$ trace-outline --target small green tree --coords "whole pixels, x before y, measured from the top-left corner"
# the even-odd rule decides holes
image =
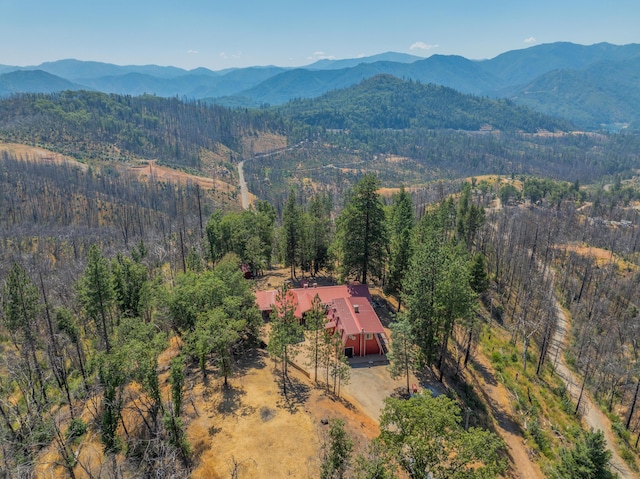
[[[272,326],[269,338],[268,350],[271,355],[281,361],[281,365],[284,395],[287,393],[286,384],[288,377],[288,362],[295,352],[299,344],[302,333],[302,329],[298,320],[295,315],[296,304],[294,296],[285,285],[276,295],[271,316]]]
[[[297,203],[296,198],[295,191],[291,190],[283,214],[283,225],[285,245],[284,257],[285,261],[285,266],[291,267],[291,278],[295,278],[295,269],[298,264],[299,266],[301,239],[302,232],[301,223],[301,218],[302,212],[300,207]]]
[[[346,432],[344,426],[344,422],[340,419],[334,419],[330,421],[329,438],[329,444],[324,445],[324,454],[320,475],[320,479],[343,479],[350,462],[353,446],[353,442]]]
[[[24,364],[33,386],[32,396],[36,400],[36,385],[39,385],[42,400],[47,401],[46,385],[37,356],[38,346],[38,328],[37,319],[42,308],[38,291],[24,268],[15,262],[7,276],[2,296],[3,316],[3,323],[11,335],[14,344],[24,359]]]
[[[121,442],[117,435],[117,430],[123,404],[122,393],[124,389],[126,378],[126,373],[123,366],[128,363],[119,350],[111,353],[102,353],[98,358],[98,377],[103,390],[101,426],[101,437],[106,452],[113,453],[119,452],[121,446]]]
[[[222,241],[222,236],[221,225],[222,215],[220,211],[216,211],[209,218],[206,225],[206,230],[208,255],[213,267],[222,256],[224,253]]]
[[[410,196],[402,186],[399,193],[394,196],[389,215],[390,225],[389,264],[388,269],[388,280],[385,286],[387,293],[396,295],[398,300],[398,310],[400,310],[401,295],[403,278],[408,269],[412,251],[411,237],[414,224],[413,205]]]
[[[502,204],[507,205],[511,199],[520,199],[520,192],[511,184],[507,184],[500,188],[498,195]]]
[[[470,273],[470,285],[472,289],[476,294],[481,295],[485,293],[489,286],[489,282],[484,255],[480,253],[475,255],[472,263]]]
[[[306,326],[310,334],[307,350],[309,357],[308,365],[314,368],[314,380],[317,384],[318,368],[321,363],[321,359],[322,337],[325,333],[325,326],[326,320],[325,309],[321,302],[319,295],[315,294],[311,304],[311,309],[306,316]]]
[[[109,353],[111,349],[110,337],[112,308],[115,304],[116,296],[113,283],[113,279],[108,262],[97,245],[93,244],[90,248],[87,255],[87,264],[83,274],[76,286],[79,301],[88,317],[96,323],[104,344],[105,350]]]
[[[585,433],[583,437],[574,444],[573,448],[562,450],[560,456],[561,463],[558,469],[558,478],[583,479],[612,479],[616,476],[610,471],[610,461],[612,453],[607,449],[606,442],[603,432],[599,430],[595,432],[592,428],[590,431]]]
[[[111,269],[113,276],[113,283],[118,309],[123,316],[132,317],[142,317],[145,308],[147,304],[149,293],[147,275],[147,271],[144,265],[120,254],[119,254],[111,261]]]
[[[350,375],[351,369],[347,358],[344,354],[344,350],[341,344],[335,349],[335,355],[330,366],[330,374],[333,379],[333,393],[340,397],[340,389],[342,384],[348,384],[350,380]]]
[[[181,413],[183,396],[183,389],[185,377],[184,372],[184,356],[180,355],[171,359],[169,380],[171,387],[171,395],[173,410],[173,416],[180,417]]]
[[[417,479],[480,479],[497,478],[504,470],[506,465],[499,455],[499,451],[503,446],[502,441],[494,434],[488,431],[476,428],[469,428],[466,432],[460,423],[460,409],[454,401],[444,396],[432,397],[430,393],[413,395],[409,400],[386,398],[380,422],[381,433],[379,438],[389,459],[397,464],[411,477]]]
[[[219,373],[224,379],[224,387],[228,386],[228,378],[232,371],[232,348],[241,341],[246,328],[246,321],[242,319],[236,319],[230,316],[221,308],[215,308],[199,315],[195,331],[188,336],[188,343],[194,343],[200,358],[201,368],[205,371],[205,359],[211,353],[218,366]]]
[[[410,324],[406,319],[404,315],[400,314],[394,322],[390,324],[391,334],[391,350],[388,355],[390,363],[390,373],[393,379],[403,376],[406,377],[407,394],[411,394],[410,385],[410,373],[416,368],[419,351],[415,343],[415,338]]]
[[[372,440],[364,452],[359,453],[355,458],[351,476],[355,479],[392,479],[396,477],[390,466],[388,459],[385,456],[382,445],[379,440]]]

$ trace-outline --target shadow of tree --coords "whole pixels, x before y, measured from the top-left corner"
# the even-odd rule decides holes
[[[282,375],[280,373],[277,377],[277,382],[281,393],[281,397],[277,404],[280,407],[287,410],[291,413],[295,413],[309,399],[311,391],[311,387],[307,384],[294,377],[289,376],[283,379]]]
[[[220,399],[216,406],[216,410],[223,415],[247,416],[255,413],[255,407],[243,406],[242,399],[247,393],[243,389],[235,387],[229,385],[228,387],[220,386]]]
[[[242,352],[242,354],[237,357],[235,363],[236,373],[240,375],[244,374],[248,371],[254,369],[262,369],[266,367],[266,363],[265,359],[268,355],[265,350],[258,348],[253,348]]]
[[[514,434],[522,436],[524,432],[521,427],[499,403],[490,396],[487,390],[483,389],[479,389],[479,394],[475,392],[477,389],[472,387],[468,389],[470,395],[472,390],[476,404],[481,404],[488,415],[489,410],[501,428]],[[477,361],[472,359],[471,363],[474,369],[479,372],[486,384],[497,386],[497,382],[493,373]],[[495,428],[489,426],[492,424],[488,416],[486,420],[487,424],[482,426],[495,432]]]

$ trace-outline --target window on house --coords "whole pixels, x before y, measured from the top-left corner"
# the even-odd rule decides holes
[[[373,333],[366,333],[365,337],[367,341],[368,340],[372,340],[373,338]]]

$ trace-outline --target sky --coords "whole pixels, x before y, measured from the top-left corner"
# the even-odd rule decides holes
[[[447,0],[326,0],[315,2],[303,0],[126,0],[0,0],[0,64],[23,66],[37,65],[43,62],[71,58],[112,63],[120,65],[169,65],[189,69],[204,67],[214,70],[260,65],[303,66],[324,58],[336,59],[353,58],[391,51],[426,57],[436,54],[459,55],[472,59],[492,58],[503,52],[551,42],[566,41],[588,45],[601,42],[617,44],[640,43],[640,0]]]

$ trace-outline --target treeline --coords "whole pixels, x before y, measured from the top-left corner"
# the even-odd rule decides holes
[[[285,132],[283,120],[267,112],[255,110],[231,110],[223,107],[175,98],[168,99],[147,95],[136,97],[83,91],[53,94],[20,94],[0,101],[0,134],[4,140],[47,147],[55,151],[81,159],[94,158],[109,160],[137,157],[157,160],[162,163],[179,167],[199,168],[201,149],[216,151],[220,144],[242,155],[242,137],[251,136],[259,132]]]

